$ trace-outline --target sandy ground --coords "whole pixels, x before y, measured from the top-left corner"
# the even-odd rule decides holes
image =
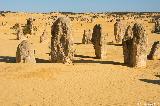
[[[160,106],[160,60],[147,60],[147,68],[132,68],[128,67],[123,64],[123,59],[122,46],[114,45],[107,45],[107,52],[106,50],[107,57],[103,60],[95,59],[94,50],[92,44],[85,45],[81,44],[82,35],[84,29],[93,27],[95,23],[90,24],[84,23],[82,27],[81,25],[73,22],[73,35],[75,43],[74,47],[76,50],[75,56],[74,65],[69,65],[57,64],[49,63],[49,52],[48,45],[51,43],[39,43],[39,37],[42,33],[43,28],[41,26],[39,31],[30,39],[33,43],[36,51],[37,64],[15,64],[15,57],[17,45],[22,41],[15,40],[16,36],[13,33],[14,31],[10,29],[14,24],[16,20],[19,22],[25,22],[25,18],[31,15],[23,17],[22,15],[17,16],[17,18],[11,14],[6,15],[9,18],[0,18],[0,21],[5,21],[9,23],[5,26],[0,26],[0,106]],[[148,49],[148,53],[150,50],[150,48],[154,41],[160,40],[160,35],[150,33],[151,24],[146,23],[145,26],[147,26],[146,30],[148,34],[149,44]],[[105,32],[109,34],[108,38],[108,42],[112,42],[114,40],[113,31],[113,26],[114,22],[109,23],[102,21],[97,22],[102,23],[107,31]],[[43,17],[40,15],[35,15],[35,17]],[[48,41],[50,41],[50,33],[48,36]],[[50,32],[50,26],[46,29]]]

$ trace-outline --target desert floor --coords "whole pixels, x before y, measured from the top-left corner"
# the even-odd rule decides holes
[[[94,24],[84,24],[81,27],[80,24],[73,23],[73,33],[75,53],[74,65],[66,65],[58,63],[49,63],[49,50],[48,48],[49,42],[40,44],[39,41],[39,37],[42,33],[42,31],[37,32],[33,37],[29,38],[33,43],[36,52],[37,64],[19,64],[15,63],[16,48],[21,41],[15,40],[17,36],[13,34],[13,30],[9,29],[13,24],[15,20],[8,13],[8,18],[2,19],[9,23],[5,26],[0,26],[0,106],[160,106],[160,60],[147,60],[147,68],[134,68],[128,67],[123,64],[123,55],[122,46],[114,44],[107,44],[106,59],[102,60],[96,59],[95,58],[93,46],[90,44],[85,45],[81,44],[83,29],[88,28],[92,28]],[[149,43],[148,54],[154,41],[160,40],[160,35],[156,34],[150,33],[151,24],[146,23],[145,25],[147,26],[146,30],[148,34],[148,39]],[[114,39],[113,30],[113,26],[114,22],[108,23],[103,22],[98,22],[104,24],[106,31],[109,35],[108,38],[108,42],[112,42]],[[50,41],[50,35],[48,35],[48,41]],[[48,31],[51,29],[48,27]]]

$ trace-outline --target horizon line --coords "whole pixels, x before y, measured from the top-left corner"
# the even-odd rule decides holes
[[[19,11],[4,10],[0,10],[0,14],[1,12],[8,13],[6,12],[17,13],[22,13],[20,12],[27,13],[160,13],[160,11],[100,11],[94,12],[96,11],[92,12],[93,11],[80,12],[76,11],[78,12],[74,11],[76,12],[70,11],[48,11],[44,12],[40,11],[42,12],[38,11],[21,11],[17,10]]]

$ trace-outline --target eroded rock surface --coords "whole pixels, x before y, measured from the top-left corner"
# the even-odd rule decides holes
[[[23,40],[18,46],[17,48],[16,57],[16,62],[19,63],[36,63],[35,57],[34,54],[34,49],[32,48],[32,44],[28,41],[27,40]]]
[[[148,59],[154,60],[159,59],[160,59],[160,41],[155,41],[157,42],[153,42],[155,43],[153,44],[149,55],[148,54]]]
[[[103,25],[97,24],[96,24],[93,29],[92,37],[92,41],[95,51],[96,58],[102,59],[106,57],[106,44],[107,46],[106,39],[106,35],[105,35],[103,30],[104,30],[102,26]]]
[[[66,18],[60,17],[62,18],[58,18],[54,23],[51,29],[51,35],[52,33],[51,42],[51,61],[55,63],[64,63],[71,64],[73,60],[74,55],[73,44],[72,34],[70,20],[67,18]]]

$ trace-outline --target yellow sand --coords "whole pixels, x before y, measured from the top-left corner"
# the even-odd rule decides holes
[[[7,22],[6,26],[0,26],[0,106],[160,106],[160,60],[147,60],[147,68],[132,68],[128,67],[123,64],[123,57],[122,46],[112,45],[107,45],[107,50],[106,52],[107,56],[105,60],[95,59],[94,50],[92,44],[86,45],[80,44],[82,39],[83,31],[85,29],[93,28],[96,23],[100,23],[104,25],[106,33],[109,34],[108,38],[108,42],[114,41],[113,28],[115,22],[108,22],[105,20],[100,18],[95,22],[93,23],[77,22],[76,21],[72,22],[73,34],[75,44],[74,47],[76,50],[76,55],[74,65],[68,65],[48,63],[50,58],[48,54],[49,53],[50,31],[50,25],[47,26],[48,36],[48,43],[44,43],[40,44],[39,41],[40,36],[45,28],[46,21],[40,19],[51,16],[50,15],[34,14],[14,13],[8,13],[5,18],[0,16],[0,22]],[[25,24],[25,19],[31,17],[36,19],[35,25],[38,26],[38,30],[34,36],[33,34],[29,40],[33,42],[34,47],[36,51],[37,64],[19,64],[15,63],[16,48],[21,41],[15,40],[17,36],[13,34],[14,30],[10,29],[16,22],[20,23]],[[152,23],[149,23],[143,20],[136,20],[142,23],[146,28],[148,35],[149,44],[148,49],[148,53],[154,41],[160,40],[160,35],[151,33]],[[124,23],[128,22],[124,19]],[[135,20],[129,20],[130,22]],[[81,27],[81,23],[84,25]],[[62,14],[58,14],[59,16]]]

